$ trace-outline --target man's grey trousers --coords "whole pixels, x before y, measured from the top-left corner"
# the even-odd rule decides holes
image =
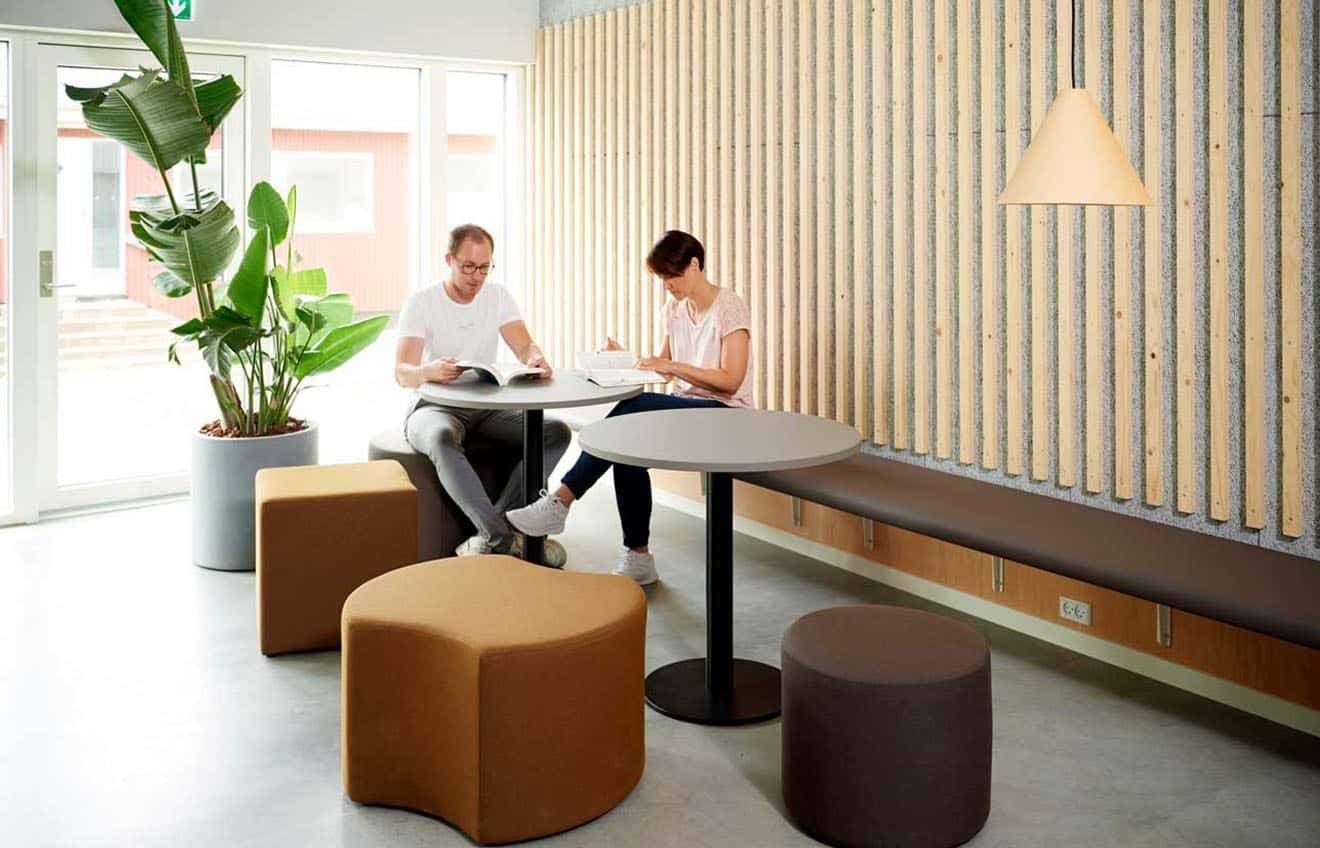
[[[514,532],[504,517],[504,513],[525,503],[522,484],[523,464],[520,458],[494,503],[489,497],[466,455],[465,446],[469,440],[500,443],[521,457],[523,437],[523,412],[514,410],[481,410],[442,406],[420,400],[405,421],[405,435],[412,447],[429,458],[435,466],[441,485],[477,529],[497,549],[506,549]],[[544,467],[548,478],[571,442],[571,431],[564,422],[546,418],[543,430]]]

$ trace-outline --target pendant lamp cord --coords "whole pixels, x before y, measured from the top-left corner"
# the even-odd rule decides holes
[[[1070,68],[1072,80],[1072,88],[1077,88],[1077,71],[1076,60],[1077,48],[1078,4],[1077,0],[1073,0],[1072,6],[1073,16],[1070,37],[1070,46],[1071,50],[1070,61]]]

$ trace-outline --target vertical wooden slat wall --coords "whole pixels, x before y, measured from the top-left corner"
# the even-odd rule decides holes
[[[1009,475],[1022,475],[1025,465],[1025,434],[1023,398],[1025,365],[1022,342],[1022,308],[1024,293],[1024,278],[1021,253],[1025,209],[1009,206],[1005,211],[1005,238],[1003,247],[1006,271],[1005,308],[1006,470]],[[1021,87],[1022,54],[1021,43],[1021,27],[1025,0],[1004,0],[1003,48],[1005,60],[1004,82],[1005,90],[1004,124],[1005,130],[1005,177],[1013,172],[1024,149],[1021,121],[1022,100]]]
[[[780,292],[787,275],[782,272],[779,222],[783,214],[780,199],[780,169],[782,156],[779,132],[779,109],[774,100],[782,89],[779,74],[783,72],[779,43],[782,28],[779,8],[783,0],[768,0],[764,13],[765,31],[764,53],[761,59],[764,82],[765,136],[758,141],[763,145],[765,166],[765,320],[766,338],[782,339],[783,325]],[[758,352],[758,363],[761,367],[762,408],[778,409],[781,352],[778,345],[753,345]]]
[[[814,206],[815,235],[813,240],[816,260],[809,272],[814,281],[815,299],[814,321],[809,330],[811,337],[811,360],[815,368],[814,380],[804,382],[812,388],[803,411],[824,417],[829,417],[830,376],[832,361],[829,351],[830,339],[831,299],[834,283],[831,272],[835,238],[847,237],[832,231],[830,167],[831,151],[829,146],[831,106],[831,49],[830,20],[832,0],[816,0],[811,4],[816,12],[814,20],[815,46],[813,57],[815,88],[813,125],[816,133],[815,146],[814,185],[811,190]]]
[[[1074,263],[1073,255],[1077,210],[1072,207],[1059,207],[1057,211],[1056,250],[1058,267],[1055,281],[1056,301],[1056,382],[1058,394],[1056,418],[1056,436],[1059,448],[1058,485],[1072,487],[1076,482],[1074,441],[1076,411],[1074,398],[1076,374],[1075,360],[1076,342]],[[1056,79],[1071,81],[1073,70],[1069,43],[1060,37],[1056,50]],[[1066,33],[1075,25],[1071,4],[1061,4],[1059,10],[1058,29]]]
[[[1266,377],[1264,359],[1265,344],[1264,311],[1264,197],[1263,170],[1264,132],[1261,104],[1264,95],[1263,84],[1262,0],[1245,0],[1243,7],[1243,72],[1242,76],[1243,132],[1243,299],[1244,319],[1243,425],[1245,430],[1243,466],[1244,524],[1251,529],[1264,528],[1266,520],[1265,493],[1265,397]]]
[[[814,183],[814,150],[815,134],[812,104],[815,99],[814,74],[820,71],[815,65],[813,36],[815,3],[811,0],[798,0],[797,16],[798,78],[802,82],[798,98],[797,142],[798,158],[798,241],[797,248],[798,323],[788,331],[797,335],[796,398],[788,408],[793,411],[812,413],[811,390],[816,379],[811,366],[811,330],[814,317],[814,294],[818,276],[814,248],[816,240],[813,224],[815,190]]]
[[[883,144],[869,144],[866,137],[868,78],[872,81],[868,90],[883,98],[883,83],[878,73],[882,51],[872,48],[872,59],[868,67],[865,37],[868,31],[873,31],[882,3],[869,4],[864,0],[851,0],[853,95],[851,106],[852,130],[851,142],[853,201],[852,221],[854,244],[852,255],[852,279],[854,287],[852,325],[855,336],[853,347],[853,374],[860,376],[868,373],[868,362],[878,348],[875,339],[884,338],[884,303],[879,294],[884,250],[875,241],[867,242],[877,233],[882,233],[884,220],[878,198],[883,194],[880,182],[885,169],[878,167],[870,171],[870,197],[867,192],[867,155],[870,149],[878,151],[885,149]],[[876,439],[875,419],[868,411],[868,392],[876,392],[875,385],[868,386],[864,379],[858,379],[853,389],[853,420],[865,438]],[[885,112],[871,108],[870,118],[881,127]],[[867,298],[868,257],[873,266],[870,270],[871,297]],[[871,368],[872,379],[883,372],[882,362]],[[866,336],[869,316],[875,316],[871,337]],[[873,232],[867,232],[868,213],[872,215]],[[868,4],[872,10],[868,16]]]
[[[958,213],[957,249],[958,361],[958,462],[969,465],[975,461],[974,370],[976,351],[973,293],[973,262],[975,251],[973,244],[975,198],[973,188],[973,128],[976,117],[972,104],[973,53],[971,16],[974,10],[969,2],[956,3],[957,52],[958,62],[956,70],[957,88],[955,115],[957,124],[957,191]]]
[[[1145,502],[1153,507],[1165,504],[1164,433],[1166,417],[1164,402],[1165,347],[1164,342],[1164,292],[1166,287],[1163,266],[1162,215],[1155,211],[1164,209],[1162,128],[1164,108],[1161,95],[1162,63],[1160,57],[1162,25],[1159,0],[1147,0],[1143,7],[1143,82],[1144,114],[1143,149],[1144,180],[1153,205],[1143,215],[1144,391],[1144,424]]]
[[[766,232],[769,206],[765,202],[765,164],[769,154],[761,147],[764,137],[764,114],[766,110],[766,93],[762,87],[766,70],[762,43],[765,35],[766,3],[750,3],[749,40],[746,62],[748,128],[747,142],[751,149],[749,155],[750,165],[748,194],[750,215],[747,280],[753,327],[767,327],[765,306],[769,287],[766,283],[765,260],[767,249]],[[764,405],[765,364],[764,359],[766,349],[764,345],[753,347],[751,361],[754,367],[754,400],[759,405]]]
[[[1049,357],[1048,333],[1049,329],[1048,291],[1056,277],[1046,268],[1048,212],[1045,206],[1032,206],[1027,210],[1030,221],[1030,262],[1029,266],[1031,338],[1031,478],[1045,481],[1050,474],[1049,401],[1053,390]],[[1030,35],[1029,71],[1030,77],[1030,116],[1028,124],[1034,134],[1044,118],[1053,93],[1047,90],[1046,73],[1048,58],[1054,54],[1054,47],[1047,42],[1046,0],[1032,0],[1029,19]],[[1057,452],[1060,460],[1060,485],[1072,485],[1072,481],[1065,472],[1064,460],[1071,461],[1071,435],[1061,425],[1058,436]],[[1059,388],[1058,409],[1071,407],[1069,396],[1072,387],[1070,383]]]
[[[1133,323],[1132,316],[1131,230],[1135,217],[1131,209],[1117,208],[1114,212],[1112,333],[1113,379],[1113,492],[1116,499],[1127,500],[1133,498],[1132,479],[1134,464],[1132,434],[1133,389],[1132,344]],[[1113,4],[1112,25],[1112,63],[1113,129],[1121,146],[1131,159],[1135,147],[1131,135],[1131,101],[1129,76],[1132,45],[1127,35],[1130,31],[1130,0],[1120,0]]]
[[[1297,537],[1303,534],[1302,495],[1302,405],[1301,388],[1302,366],[1301,329],[1304,306],[1301,273],[1301,253],[1303,241],[1301,199],[1301,142],[1300,35],[1303,24],[1300,0],[1281,0],[1279,13],[1280,53],[1280,219],[1281,223],[1280,314],[1279,340],[1280,348],[1281,487],[1282,531],[1285,536]]]
[[[1175,203],[1175,313],[1176,329],[1175,358],[1176,385],[1175,402],[1176,430],[1176,509],[1184,514],[1197,512],[1196,443],[1199,433],[1196,423],[1197,416],[1194,307],[1196,282],[1194,194],[1196,157],[1194,148],[1195,94],[1193,88],[1195,0],[1177,0],[1174,11],[1175,21]]]
[[[1304,317],[1316,296],[1303,276],[1302,85],[1301,0],[1243,0],[1240,45],[1230,43],[1236,11],[1214,4],[1201,24],[1193,0],[1085,0],[1083,21],[1072,21],[1070,5],[1036,0],[885,0],[658,0],[543,28],[525,98],[529,321],[548,351],[563,365],[608,334],[645,354],[659,348],[663,291],[642,265],[647,248],[665,228],[690,228],[707,245],[711,277],[741,293],[751,306],[757,404],[838,418],[880,445],[1111,497],[1298,538],[1309,518],[1304,436],[1314,424],[1304,398]],[[1079,79],[1100,101],[1155,202],[1149,210],[1000,209],[994,199],[1072,68],[1067,35],[1075,25],[1085,34]],[[1278,89],[1269,92],[1263,25],[1277,17]],[[1277,150],[1267,150],[1266,112],[1279,103]],[[1280,222],[1276,245],[1265,244],[1272,213]]]
[[[884,4],[872,1],[870,18],[871,132],[871,228],[869,248],[872,262],[871,283],[872,334],[856,360],[858,373],[864,370],[867,358],[871,361],[871,420],[860,429],[869,439],[882,444],[889,442],[889,339],[891,276],[888,264],[891,255],[888,240],[891,235],[889,209],[890,176],[885,151],[892,146],[885,130],[891,88],[887,83],[888,66],[886,52]],[[854,144],[861,149],[866,143],[865,122],[859,119],[864,107],[854,105]],[[854,153],[855,181],[863,181],[867,163],[866,151],[858,150]],[[867,414],[865,393],[859,390],[856,415],[859,421]],[[855,0],[856,20],[860,21],[865,13],[866,0]],[[862,77],[859,73],[857,101],[866,102]],[[859,246],[858,253],[862,260],[857,266],[859,274],[865,273],[865,252]],[[856,307],[859,314],[868,307],[864,298],[858,297]],[[864,228],[862,213],[859,209],[857,226]],[[864,47],[859,43],[855,49],[860,56]],[[858,319],[858,326],[864,325],[864,316]]]
[[[1105,210],[1098,207],[1088,207],[1085,211],[1085,280],[1084,284],[1085,298],[1085,472],[1084,483],[1086,491],[1094,493],[1104,489],[1104,456],[1108,439],[1104,422],[1104,384],[1107,373],[1102,342],[1104,325],[1102,264],[1109,259],[1101,253]],[[1102,49],[1099,12],[1100,0],[1085,0],[1085,37],[1084,82],[1097,96],[1101,74]]]
[[[998,64],[997,45],[1002,35],[997,29],[998,17],[995,3],[984,0],[980,3],[979,85],[980,147],[980,199],[981,231],[980,260],[981,308],[981,465],[988,469],[998,468],[1000,463],[999,420],[1000,402],[998,356],[1000,344],[999,321],[1001,306],[998,273],[1002,263],[1002,242],[999,237],[999,214],[995,203],[996,193],[1001,180],[998,164],[996,90],[1001,69]]]
[[[851,255],[858,252],[855,235],[850,228],[849,175],[850,139],[848,133],[849,115],[854,114],[847,92],[860,89],[864,85],[854,72],[854,64],[848,60],[849,46],[847,25],[849,0],[833,0],[834,85],[832,89],[833,123],[833,205],[834,267],[832,276],[834,324],[832,344],[834,348],[834,381],[833,416],[841,422],[860,421],[852,406],[852,371],[849,355],[850,342],[855,341],[852,308],[855,287],[862,284],[865,276],[853,277],[849,273]],[[864,188],[858,186],[854,193],[864,197]]]
[[[910,363],[909,326],[909,267],[912,221],[909,215],[910,184],[907,166],[908,146],[907,141],[909,88],[900,83],[908,78],[906,24],[910,19],[906,0],[891,0],[890,52],[891,56],[891,151],[892,183],[891,188],[893,229],[891,235],[893,256],[892,295],[892,339],[890,360],[893,377],[892,402],[892,447],[901,450],[909,448],[909,414],[910,388],[908,377]]]
[[[928,251],[932,228],[929,213],[928,191],[932,175],[928,160],[927,75],[931,53],[928,19],[929,5],[921,0],[913,0],[910,8],[912,20],[910,143],[912,147],[912,319],[913,451],[924,455],[930,451],[929,373],[933,358],[930,343],[932,318],[929,307]]]
[[[934,268],[936,290],[934,323],[935,345],[936,426],[935,457],[945,460],[951,456],[952,412],[950,395],[952,348],[952,326],[950,302],[951,270],[950,219],[955,207],[951,201],[949,164],[949,71],[948,0],[936,0],[933,4],[934,103],[935,241]]]

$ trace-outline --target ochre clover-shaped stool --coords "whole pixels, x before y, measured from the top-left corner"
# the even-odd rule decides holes
[[[646,599],[638,586],[626,577],[558,571],[533,566],[508,556],[473,556],[436,560],[395,570],[363,584],[345,601],[342,624],[343,774],[346,794],[357,802],[409,808],[445,819],[480,843],[510,842],[560,832],[598,817],[622,801],[641,778],[645,752],[643,718]]]

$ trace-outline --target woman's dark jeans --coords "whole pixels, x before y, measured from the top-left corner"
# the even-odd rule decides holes
[[[652,496],[649,475],[646,468],[611,463],[583,452],[575,464],[563,478],[562,483],[579,499],[613,466],[616,499],[623,532],[623,544],[631,550],[647,546],[649,538],[649,526],[652,509]],[[650,411],[699,408],[726,408],[726,404],[713,400],[681,397],[649,392],[645,392],[617,404],[607,417]]]

